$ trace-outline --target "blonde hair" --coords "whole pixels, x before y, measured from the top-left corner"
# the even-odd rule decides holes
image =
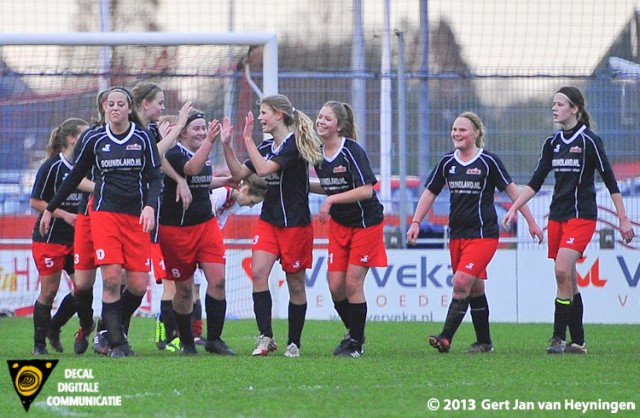
[[[476,139],[476,146],[482,149],[485,145],[484,137],[485,139],[486,130],[484,125],[480,117],[475,113],[470,111],[466,111],[459,114],[458,117],[463,117],[471,121],[479,135]]]
[[[174,125],[177,123],[178,117],[179,116],[175,115],[171,114],[172,115],[164,115],[160,117],[158,121],[158,125],[162,124],[166,122],[171,123],[169,124]]]
[[[69,136],[77,137],[84,132],[79,129],[82,127],[88,127],[90,125],[84,120],[76,118],[71,118],[66,120],[60,125],[52,130],[49,140],[46,147],[46,159],[53,157],[67,148],[68,145],[67,138]]]
[[[320,150],[321,142],[315,131],[313,122],[309,116],[293,107],[289,99],[283,95],[273,95],[262,98],[260,104],[269,106],[276,112],[281,112],[284,116],[283,122],[288,126],[292,126],[294,130],[297,148],[301,155],[309,164],[315,165],[324,159]]]

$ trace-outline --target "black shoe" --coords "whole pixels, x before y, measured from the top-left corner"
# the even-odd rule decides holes
[[[343,357],[351,357],[356,358],[360,357],[364,355],[364,351],[361,342],[351,339],[350,340],[347,346],[338,356]]]
[[[441,353],[448,353],[450,350],[450,341],[446,338],[445,338],[440,335],[435,336],[433,335],[428,337],[428,341],[431,346],[435,348]]]
[[[38,356],[47,355],[49,354],[47,350],[45,345],[35,345],[32,351],[32,353],[34,356]]]
[[[197,355],[199,354],[194,343],[189,345],[182,345],[180,351],[182,355]]]
[[[113,348],[110,353],[109,356],[115,358],[131,357],[135,357],[139,355],[133,351],[129,346],[127,342],[124,344],[120,345]]]
[[[566,346],[566,342],[560,337],[553,337],[548,348],[547,349],[547,353],[550,354],[562,354],[565,352]]]
[[[103,330],[96,333],[94,337],[93,351],[97,354],[104,355],[109,355],[110,349],[108,341],[108,334],[106,330]]]
[[[347,349],[348,345],[349,347],[350,336],[349,332],[347,332],[336,348],[334,350],[333,354],[334,356],[338,356]]]
[[[74,347],[74,352],[77,354],[83,354],[87,351],[89,344],[89,338],[95,327],[95,322],[92,321],[91,326],[85,329],[81,327],[79,329],[75,336]]]
[[[49,330],[47,334],[47,337],[49,340],[50,345],[54,348],[55,351],[59,353],[63,353],[64,349],[60,340],[60,330],[57,331]]]
[[[231,356],[235,355],[235,352],[229,348],[225,342],[219,338],[212,341],[206,341],[205,346],[205,350],[210,353],[214,353],[222,355],[227,355]]]

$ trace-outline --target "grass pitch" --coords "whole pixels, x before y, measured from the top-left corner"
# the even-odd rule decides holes
[[[292,359],[283,357],[287,328],[286,320],[274,320],[274,332],[281,349],[267,357],[251,358],[256,332],[254,320],[227,321],[223,338],[239,354],[234,357],[220,357],[202,352],[198,357],[186,357],[157,350],[153,341],[154,319],[135,317],[131,327],[131,345],[141,356],[136,358],[114,359],[97,356],[90,350],[83,356],[73,355],[73,334],[77,323],[75,318],[62,332],[65,354],[51,353],[47,358],[60,360],[26,414],[14,389],[8,369],[0,374],[0,417],[90,417],[403,417],[426,416],[483,417],[567,417],[640,416],[640,325],[586,325],[588,355],[546,355],[546,348],[552,329],[550,324],[491,324],[496,352],[490,354],[468,355],[463,352],[475,339],[470,322],[462,324],[449,354],[441,354],[426,344],[426,336],[440,331],[441,323],[393,323],[369,322],[365,356],[357,359],[333,357],[332,352],[344,332],[339,322],[307,321],[302,342],[301,357]],[[33,327],[31,318],[0,318],[0,360],[31,360]],[[52,405],[59,396],[120,396],[122,406],[68,406]],[[59,382],[98,382],[99,393],[61,393]],[[94,379],[64,378],[67,369],[90,369]],[[586,413],[578,402],[592,402]],[[629,411],[621,408],[632,406],[637,409]]]

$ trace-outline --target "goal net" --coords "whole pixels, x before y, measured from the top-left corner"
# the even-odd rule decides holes
[[[273,33],[98,33],[0,34],[0,86],[4,91],[0,104],[0,282],[0,309],[11,315],[29,314],[39,291],[38,274],[31,256],[31,235],[37,215],[29,206],[29,199],[36,172],[43,160],[50,131],[71,117],[92,121],[97,117],[96,96],[99,91],[118,85],[130,88],[140,81],[150,81],[162,86],[165,96],[166,115],[175,115],[186,101],[192,101],[195,107],[204,112],[208,120],[231,116],[235,128],[235,143],[239,142],[246,113],[251,110],[256,112],[258,99],[261,95],[275,94],[278,90],[277,41]],[[247,272],[253,226],[260,209],[256,206],[231,216],[223,232],[227,248],[227,296],[229,317],[252,317],[251,282]],[[158,311],[161,288],[152,280],[140,313],[153,314]],[[215,175],[225,175],[228,171],[217,143],[211,155]],[[63,278],[56,301],[56,305],[71,287],[70,281]],[[97,280],[95,302],[99,313],[101,281]],[[238,157],[242,160],[244,147],[237,147]]]

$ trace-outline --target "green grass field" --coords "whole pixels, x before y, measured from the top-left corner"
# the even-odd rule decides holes
[[[118,360],[97,356],[91,350],[81,357],[72,353],[76,319],[62,331],[66,352],[47,356],[59,362],[28,412],[24,410],[15,391],[7,367],[0,377],[0,417],[31,417],[85,416],[116,417],[389,417],[437,416],[472,417],[569,417],[640,416],[640,325],[586,325],[589,353],[585,356],[568,355],[548,356],[545,350],[551,331],[550,324],[492,324],[496,353],[469,356],[463,351],[474,339],[471,323],[463,323],[449,354],[440,354],[426,344],[426,335],[440,331],[440,323],[368,323],[366,353],[361,359],[337,358],[330,354],[344,332],[340,323],[325,321],[308,321],[303,335],[302,358],[289,359],[282,355],[286,341],[286,320],[274,321],[274,332],[281,349],[267,357],[251,358],[256,329],[254,320],[227,321],[223,338],[239,354],[234,357],[221,357],[203,353],[194,358],[157,350],[153,342],[154,319],[136,317],[131,327],[131,345],[142,356]],[[65,369],[91,369],[101,396],[121,396],[120,407],[50,406],[48,400],[60,396],[75,396],[83,393],[59,393],[59,383],[88,381],[65,379]],[[0,318],[0,357],[4,360],[32,360],[32,318]],[[587,413],[568,407],[566,402],[595,402],[634,402],[636,411],[591,410]],[[561,407],[548,412],[538,402],[557,402]],[[529,410],[514,410],[516,400],[529,403]],[[432,411],[435,401],[439,403],[438,411]]]

